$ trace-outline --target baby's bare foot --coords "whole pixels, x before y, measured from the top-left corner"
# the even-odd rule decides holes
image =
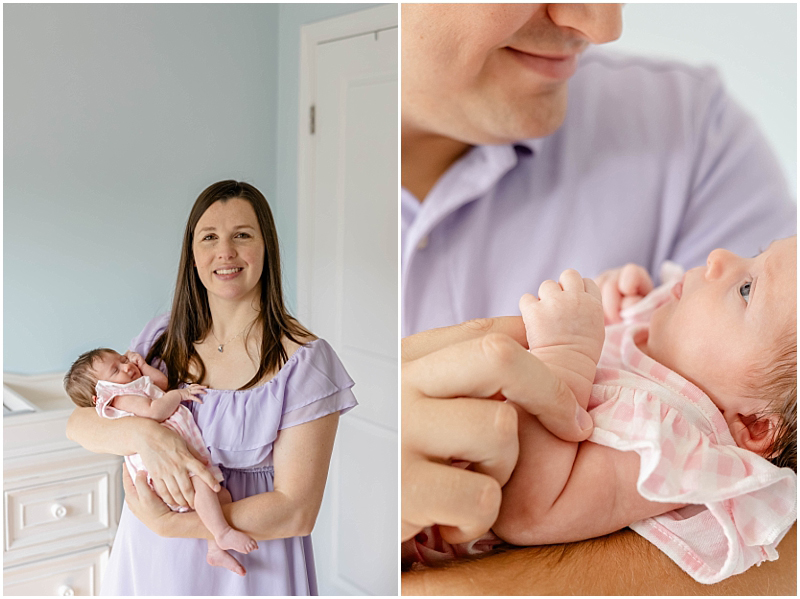
[[[225,568],[238,575],[245,576],[246,570],[234,557],[219,547],[212,547],[210,544],[207,554],[207,563],[212,566]]]
[[[256,541],[248,535],[240,531],[233,528],[228,528],[228,530],[215,538],[216,541],[220,548],[226,550],[231,549],[241,553],[246,554],[258,548]]]

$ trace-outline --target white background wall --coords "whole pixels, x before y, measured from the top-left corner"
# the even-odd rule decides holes
[[[797,3],[773,4],[765,3],[749,4],[666,4],[632,3],[623,8],[623,36],[608,47],[637,53],[672,57],[695,65],[712,64],[718,68],[730,92],[757,120],[778,155],[796,200],[797,178]]]
[[[299,33],[301,24],[374,6],[366,4],[82,4],[5,4],[3,10],[4,43],[3,320],[3,370],[30,374],[66,370],[78,353],[101,345],[123,350],[149,319],[170,308],[183,229],[192,203],[206,186],[225,177],[246,180],[260,189],[271,203],[282,244],[287,297],[293,305],[296,276],[296,153]]]

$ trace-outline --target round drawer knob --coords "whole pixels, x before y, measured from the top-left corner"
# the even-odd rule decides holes
[[[74,596],[75,592],[73,588],[67,585],[61,585],[58,589],[57,593],[61,596]]]
[[[64,518],[67,514],[67,508],[60,504],[54,504],[51,508],[51,512],[55,518],[60,519]],[[70,587],[61,587],[68,589]]]

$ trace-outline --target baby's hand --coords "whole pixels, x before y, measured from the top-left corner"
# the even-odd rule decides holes
[[[189,384],[186,388],[175,390],[180,393],[182,401],[194,401],[198,403],[203,403],[199,396],[206,393],[206,387],[198,384]]]
[[[600,356],[604,339],[600,290],[592,280],[582,278],[577,271],[570,269],[563,272],[558,282],[550,280],[543,282],[539,289],[539,299],[528,293],[521,298],[519,305],[525,326],[529,349],[533,350],[555,347],[569,346],[589,357],[596,363]]]
[[[647,270],[636,264],[630,263],[622,267],[606,271],[597,277],[595,281],[600,289],[605,319],[605,324],[615,324],[621,322],[620,311],[640,301],[653,289],[653,283]]]
[[[604,341],[603,311],[599,287],[590,279],[583,279],[576,270],[565,270],[558,281],[547,280],[539,287],[539,299],[530,294],[523,295],[519,303],[530,351],[549,366],[553,372],[567,385],[585,409]]]
[[[127,351],[124,355],[129,361],[138,367],[141,371],[143,367],[147,365],[143,357],[139,353],[132,351]]]

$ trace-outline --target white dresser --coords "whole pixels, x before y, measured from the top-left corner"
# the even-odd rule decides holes
[[[121,477],[122,457],[90,453],[66,438],[66,422],[74,406],[63,390],[61,374],[26,376],[3,373],[4,412],[3,423],[3,509],[4,513],[3,578],[3,595],[98,595],[100,583],[118,523],[122,498]]]

